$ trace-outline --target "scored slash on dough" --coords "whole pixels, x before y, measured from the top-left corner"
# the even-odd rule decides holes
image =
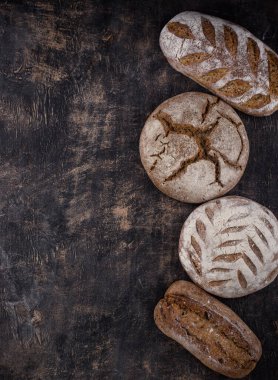
[[[247,375],[255,366],[261,355],[261,345],[258,339],[239,317],[227,307],[199,288],[192,283],[184,281],[177,281],[170,286],[163,297],[156,306],[154,312],[154,319],[157,326],[165,335],[175,340],[210,368],[228,377],[241,378]],[[239,270],[238,275],[243,287],[245,286],[244,278]],[[212,284],[217,287],[222,284],[220,280],[218,283]]]
[[[278,275],[278,254],[277,250],[278,230],[278,222],[274,215],[264,207],[250,200],[239,197],[224,197],[200,206],[191,214],[184,224],[180,237],[179,254],[182,265],[192,279],[200,286],[209,292],[224,297],[240,297],[254,292],[268,285]]]
[[[232,105],[244,112],[257,116],[263,116],[270,115],[278,109],[278,55],[266,45],[245,29],[233,23],[211,16],[189,11],[178,14],[162,29],[160,37],[160,45],[163,53],[173,68],[200,84]],[[182,39],[173,30],[173,25],[177,25],[187,31]]]

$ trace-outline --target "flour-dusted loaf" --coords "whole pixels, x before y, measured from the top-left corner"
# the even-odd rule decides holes
[[[225,20],[195,12],[184,12],[177,15],[166,24],[160,35],[160,45],[163,52],[172,67],[197,82],[229,103],[234,107],[249,114],[257,116],[265,116],[271,114],[278,109],[278,55],[271,49],[244,28]]]
[[[153,183],[163,192],[171,197],[184,202],[199,203],[223,195],[237,184],[245,169],[249,153],[249,141],[243,124],[234,109],[216,97],[208,94],[192,92],[188,92],[169,99],[160,105],[148,118],[142,131],[140,139],[140,154],[143,165]]]
[[[240,297],[254,292],[270,284],[276,277],[278,273],[278,221],[270,210],[255,202],[242,197],[230,196],[205,203],[193,211],[185,222],[181,231],[179,247],[179,256],[182,265],[192,280],[207,291],[221,297]]]
[[[164,334],[176,341],[200,360],[203,364],[216,371],[226,376],[234,378],[241,378],[247,375],[253,370],[261,356],[261,345],[259,340],[244,322],[229,308],[190,282],[184,281],[177,281],[171,285],[165,294],[164,298],[159,301],[155,308],[154,315],[154,319],[157,326]]]

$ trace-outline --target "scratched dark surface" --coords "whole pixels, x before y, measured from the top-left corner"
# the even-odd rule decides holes
[[[177,249],[180,230],[185,219],[195,207],[172,200],[155,189],[141,166],[138,148],[139,135],[148,114],[165,99],[188,90],[205,90],[172,69],[163,57],[158,44],[160,30],[171,17],[184,10],[196,10],[240,23],[278,52],[277,1],[241,0],[119,1],[0,1],[0,10],[0,279],[1,302],[0,315],[0,378],[6,380],[37,379],[158,379],[219,380],[225,378],[206,368],[180,346],[161,334],[155,326],[152,318],[153,308],[172,281],[187,278],[178,260]],[[266,118],[256,118],[242,114],[250,140],[251,154],[245,175],[231,194],[246,196],[267,206],[278,216],[277,165],[278,113]],[[248,379],[265,380],[278,379],[278,285],[277,281],[255,294],[240,299],[224,301],[247,322],[261,340],[263,348],[263,358]]]

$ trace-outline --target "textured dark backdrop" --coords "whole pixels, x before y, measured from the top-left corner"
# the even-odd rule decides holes
[[[1,341],[0,380],[47,379],[152,379],[219,380],[225,378],[207,369],[175,342],[162,335],[155,326],[152,318],[153,308],[171,282],[187,278],[179,262],[177,252],[179,233],[183,222],[195,206],[180,203],[165,196],[154,188],[141,166],[138,149],[138,139],[146,117],[160,102],[184,91],[205,90],[172,69],[163,57],[158,44],[160,30],[171,17],[184,10],[197,10],[240,23],[278,52],[278,5],[276,1],[231,0],[131,1],[0,1],[0,230],[1,280],[0,337]],[[245,175],[231,194],[246,196],[267,206],[278,216],[277,167],[278,113],[266,118],[256,118],[242,114],[251,143],[251,154]],[[278,380],[278,299],[278,280],[256,294],[236,300],[224,300],[255,332],[262,342],[263,356],[256,369],[248,378],[254,380]]]

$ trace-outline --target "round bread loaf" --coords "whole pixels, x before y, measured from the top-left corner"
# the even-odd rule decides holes
[[[180,201],[191,203],[199,203],[223,195],[235,186],[240,179],[245,169],[249,154],[249,144],[244,125],[235,111],[228,105],[215,96],[194,92],[187,92],[169,99],[161,104],[148,118],[142,131],[140,139],[140,152],[142,163],[148,175],[157,188],[167,195]]]
[[[181,231],[179,247],[179,256],[182,265],[192,280],[207,291],[218,296],[227,298],[244,296],[265,287],[275,279],[278,273],[278,222],[273,213],[263,206],[255,202],[245,198],[233,196],[234,197],[225,197],[205,203],[193,211],[185,222]]]

